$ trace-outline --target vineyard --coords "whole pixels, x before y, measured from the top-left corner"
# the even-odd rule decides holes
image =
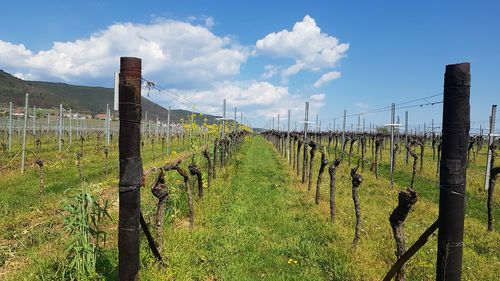
[[[152,123],[141,109],[141,91],[156,86],[141,76],[141,59],[122,57],[119,81],[119,118],[112,120],[109,108],[104,120],[64,118],[62,110],[52,124],[49,115],[28,122],[28,95],[23,119],[3,118],[1,123],[0,186],[0,230],[0,276],[2,280],[118,280],[251,280],[443,280],[496,280],[500,274],[500,236],[499,232],[500,202],[494,195],[496,177],[500,171],[499,140],[495,132],[495,105],[491,111],[489,133],[471,134],[469,113],[470,77],[463,64],[447,66],[443,103],[443,131],[410,131],[395,121],[396,105],[391,106],[391,123],[365,128],[347,129],[344,111],[343,128],[326,130],[309,128],[309,105],[306,101],[303,129],[291,130],[290,116],[285,130],[279,124],[257,133],[241,119],[226,118],[226,99],[218,122],[211,123],[199,113],[193,113],[179,122],[164,119]]]

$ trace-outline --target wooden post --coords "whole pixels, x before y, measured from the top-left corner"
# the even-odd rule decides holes
[[[140,156],[141,103],[141,59],[130,57],[120,57],[120,63],[119,86],[119,114],[120,120],[119,143],[120,174],[119,187],[119,230],[118,239],[119,261],[119,280],[138,280],[139,262],[139,235],[140,213],[140,187],[143,181],[142,161]]]
[[[436,280],[456,281],[461,280],[465,207],[465,197],[467,158],[466,160],[467,149],[469,142],[470,116],[470,64],[466,63],[446,65],[446,71],[444,77],[444,88],[442,142],[442,156],[440,164],[440,183],[439,216],[438,248],[436,270]]]

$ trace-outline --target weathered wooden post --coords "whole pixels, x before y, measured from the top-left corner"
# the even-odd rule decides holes
[[[142,185],[143,177],[142,162],[140,154],[141,105],[141,59],[130,57],[120,57],[120,63],[119,86],[119,114],[120,120],[119,143],[120,176],[119,185],[119,230],[118,239],[119,261],[119,280],[138,280],[139,262],[139,234],[140,212],[140,186]]]
[[[463,242],[466,175],[467,161],[466,157],[469,140],[470,118],[470,64],[466,63],[446,65],[446,71],[444,77],[444,89],[442,143],[442,156],[440,166],[440,186],[438,247],[436,271],[436,280],[456,281],[461,280]]]

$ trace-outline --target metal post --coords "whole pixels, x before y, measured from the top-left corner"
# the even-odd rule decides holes
[[[78,142],[79,138],[79,125],[80,127],[79,123],[80,122],[79,120],[79,116],[77,112],[76,115],[76,137]]]
[[[489,182],[491,167],[492,151],[490,148],[493,143],[494,138],[493,134],[494,134],[495,127],[496,111],[497,105],[492,105],[492,107],[490,119],[490,125],[488,141],[488,151],[486,168],[485,179],[485,190],[487,191],[489,188]]]
[[[305,104],[305,111],[304,128],[304,143],[308,142],[307,141],[308,122],[309,105],[309,102],[306,101]]]
[[[73,143],[72,142],[72,111],[73,110],[69,109],[69,144]]]
[[[155,139],[158,138],[159,132],[159,121],[158,117],[156,117],[156,121],[155,132],[154,137]]]
[[[223,113],[222,128],[222,132],[221,134],[223,140],[225,137],[225,126],[226,110],[226,99],[223,99]]]
[[[143,182],[142,160],[140,155],[141,123],[141,60],[137,58],[123,57],[120,60],[119,89],[119,113],[120,119],[119,142],[120,175],[119,188],[119,227],[118,240],[119,262],[119,280],[123,281],[134,280],[138,280],[139,264],[139,233],[140,211],[140,187]]]
[[[9,102],[9,120],[8,137],[8,150],[11,151],[12,147],[12,102]]]
[[[277,121],[277,130],[280,131],[280,114],[278,114]]]
[[[33,113],[32,128],[32,133],[34,137],[36,134],[36,106],[34,106],[33,109]]]
[[[345,142],[345,134],[346,118],[346,110],[344,110],[343,119],[342,137],[342,152],[344,152],[344,149],[343,151],[345,144],[344,146]]]
[[[287,124],[287,158],[290,163],[290,151],[291,147],[290,146],[290,117],[291,113],[290,109],[288,109]]]
[[[62,135],[62,104],[60,104],[59,120],[58,129],[58,150],[61,151],[62,149],[62,141],[61,143]]]
[[[405,111],[405,146],[406,150],[405,157],[405,165],[407,165],[408,161],[409,151],[407,147],[408,145],[408,111]]]
[[[320,115],[316,114],[316,131],[319,132],[320,131],[319,116]]]
[[[170,155],[170,147],[171,143],[170,136],[170,120],[171,106],[168,107],[167,124],[167,156]]]
[[[148,117],[148,113],[146,110],[145,115],[145,122],[144,129],[145,133],[147,133],[149,137],[149,124]]]
[[[23,133],[22,152],[22,162],[21,169],[22,173],[24,173],[25,167],[25,161],[26,143],[26,135],[27,127],[28,109],[28,100],[29,96],[26,92],[25,101],[24,126]]]
[[[234,117],[235,131],[239,130],[238,129],[237,114],[237,107],[235,107],[234,110]]]
[[[105,146],[107,147],[109,144],[109,104],[106,104],[106,112],[105,129]]]
[[[394,165],[394,138],[395,118],[395,105],[393,102],[391,105],[391,122],[390,127],[391,131],[390,148],[390,186],[392,189],[393,185],[393,181]]]
[[[434,136],[434,119],[432,119],[431,124],[431,132],[433,138]]]
[[[470,63],[447,65],[444,77],[444,88],[442,134],[442,156],[440,164],[439,230],[438,235],[438,248],[436,270],[436,280],[457,281],[461,280],[465,207],[465,194],[467,161],[466,157],[469,140],[470,118]]]

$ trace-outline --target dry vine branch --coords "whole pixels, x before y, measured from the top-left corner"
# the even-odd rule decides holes
[[[163,224],[166,205],[169,197],[169,189],[165,186],[164,173],[163,169],[160,168],[160,172],[157,179],[151,188],[151,191],[155,197],[157,197],[158,201],[156,213],[156,230],[158,237],[158,243],[161,249],[163,244],[162,229],[162,224]]]
[[[211,186],[212,167],[212,165],[210,157],[210,153],[209,153],[207,148],[205,148],[202,153],[205,158],[206,158],[207,162],[207,188],[210,188]]]
[[[488,195],[487,202],[488,224],[488,231],[493,231],[494,227],[493,224],[493,198],[495,185],[497,176],[500,172],[500,167],[493,167],[495,161],[496,155],[496,146],[494,142],[489,148],[491,151],[492,156],[491,159],[491,165],[489,182]]]
[[[315,142],[311,140],[309,143],[310,148],[311,146],[310,154],[310,158],[308,176],[308,192],[312,191],[311,190],[312,180],[313,167],[315,154],[317,147],[316,143]]]
[[[360,238],[359,235],[360,235],[361,225],[361,214],[359,198],[358,190],[360,185],[362,181],[362,177],[361,175],[357,173],[358,167],[359,169],[360,161],[362,159],[358,159],[358,164],[356,168],[351,169],[352,184],[352,196],[354,204],[356,219],[355,231],[355,235],[353,241],[353,245],[355,248]]]
[[[342,161],[337,159],[329,166],[330,184],[330,215],[332,222],[335,222],[335,189],[336,185],[335,181],[336,169],[340,163]]]
[[[191,174],[191,175],[196,176],[197,180],[198,188],[198,194],[199,198],[202,198],[203,196],[203,189],[202,174],[199,168],[196,164],[192,163],[188,165],[188,168]]]
[[[299,160],[300,156],[300,151],[303,144],[303,142],[300,138],[298,141],[296,157],[297,157],[296,166],[296,175],[299,176],[300,168]]]
[[[328,165],[328,161],[326,158],[325,148],[323,146],[321,153],[321,160],[319,172],[317,180],[316,190],[315,201],[316,204],[319,204],[320,196],[320,188],[322,180],[322,175],[324,171],[326,166]]]
[[[410,184],[410,188],[413,189],[416,174],[416,170],[418,158],[417,154],[413,151],[411,147],[413,144],[414,143],[409,143],[411,144],[406,146],[407,150],[413,158],[412,176],[411,182]]]
[[[306,179],[307,174],[308,160],[308,154],[307,156],[308,149],[307,140],[304,141],[303,152],[303,159],[302,176],[301,183],[304,184]]]
[[[399,258],[405,253],[406,249],[406,244],[404,232],[404,222],[411,208],[418,200],[418,195],[412,188],[408,188],[404,191],[400,191],[398,195],[398,205],[393,211],[389,217],[389,219],[393,234],[396,244],[396,257]],[[402,281],[406,280],[404,272],[402,267],[396,274],[396,281]]]

